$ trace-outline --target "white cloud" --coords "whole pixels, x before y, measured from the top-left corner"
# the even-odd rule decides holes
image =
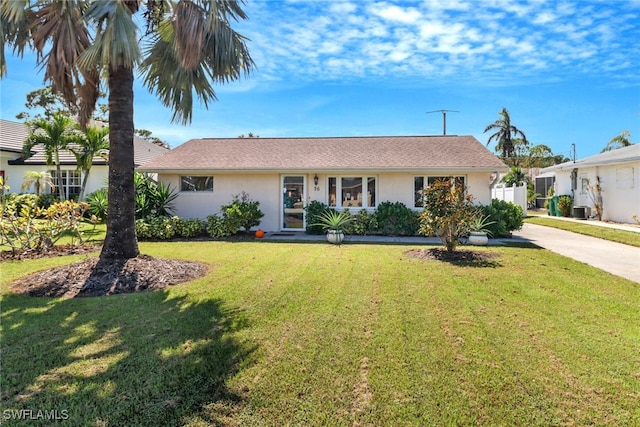
[[[386,20],[399,22],[407,24],[411,24],[417,22],[421,16],[420,12],[413,8],[408,8],[404,9],[394,5],[389,6],[381,7],[372,7],[372,12],[376,15]]]
[[[321,2],[309,1],[287,2],[272,1],[262,2],[255,14],[248,10],[251,22],[246,33],[252,40],[250,47],[259,67],[259,75],[251,78],[301,80],[324,79],[346,81],[368,76],[390,79],[407,78],[434,79],[443,77],[464,79],[481,78],[484,72],[493,75],[501,70],[505,72],[504,79],[530,81],[533,69],[557,78],[572,78],[578,69],[583,73],[610,73],[609,59],[614,54],[613,46],[619,46],[620,53],[627,61],[614,61],[631,75],[639,70],[635,59],[640,53],[634,41],[640,38],[640,31],[634,23],[640,14],[640,10],[628,6],[619,11],[610,5],[591,3],[577,7],[574,2],[560,0],[551,4],[543,1],[467,0],[428,0],[418,3],[375,2],[367,0],[356,2]],[[424,70],[432,65],[438,72],[430,75]]]

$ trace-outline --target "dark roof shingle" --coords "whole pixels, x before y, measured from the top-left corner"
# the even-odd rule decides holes
[[[506,166],[473,136],[389,136],[355,137],[251,138],[218,138],[190,140],[167,153],[142,165],[141,169],[153,171],[255,170],[281,170],[401,170],[446,169],[505,170]]]

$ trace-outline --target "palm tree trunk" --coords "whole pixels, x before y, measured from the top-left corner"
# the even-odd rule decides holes
[[[83,180],[81,186],[80,192],[78,198],[78,202],[83,201],[85,193],[86,187],[88,181],[90,169],[87,169],[84,174]]]
[[[139,252],[135,228],[135,211],[134,158],[133,141],[134,133],[133,110],[133,70],[121,67],[109,71],[108,83],[109,87],[109,106],[110,148],[108,174],[108,198],[107,229],[105,241],[100,256],[100,261],[104,262],[109,260],[134,258],[138,256]]]
[[[58,179],[58,192],[60,200],[61,201],[65,201],[66,199],[65,189],[63,185],[62,186],[63,181],[62,177],[60,164],[58,152],[56,150],[55,157],[56,167],[56,171]]]

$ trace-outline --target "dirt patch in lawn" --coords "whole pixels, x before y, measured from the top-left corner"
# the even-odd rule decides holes
[[[74,297],[101,296],[158,289],[188,281],[204,276],[208,270],[208,266],[195,262],[157,258],[141,255],[135,258],[100,263],[98,257],[90,258],[67,265],[33,274],[19,279],[9,285],[9,289],[13,292],[34,296],[61,297],[70,298]]]
[[[430,249],[413,249],[405,252],[405,256],[413,258],[428,260],[435,260],[456,263],[475,264],[491,266],[497,263],[494,260],[500,256],[496,253],[483,251],[463,250],[447,251],[446,249],[438,248],[432,248]]]

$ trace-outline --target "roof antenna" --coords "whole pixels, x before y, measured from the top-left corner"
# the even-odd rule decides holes
[[[460,112],[457,110],[450,110],[443,109],[439,110],[436,110],[427,112],[427,114],[433,113],[440,112],[443,114],[443,135],[446,135],[446,116],[447,112]]]

